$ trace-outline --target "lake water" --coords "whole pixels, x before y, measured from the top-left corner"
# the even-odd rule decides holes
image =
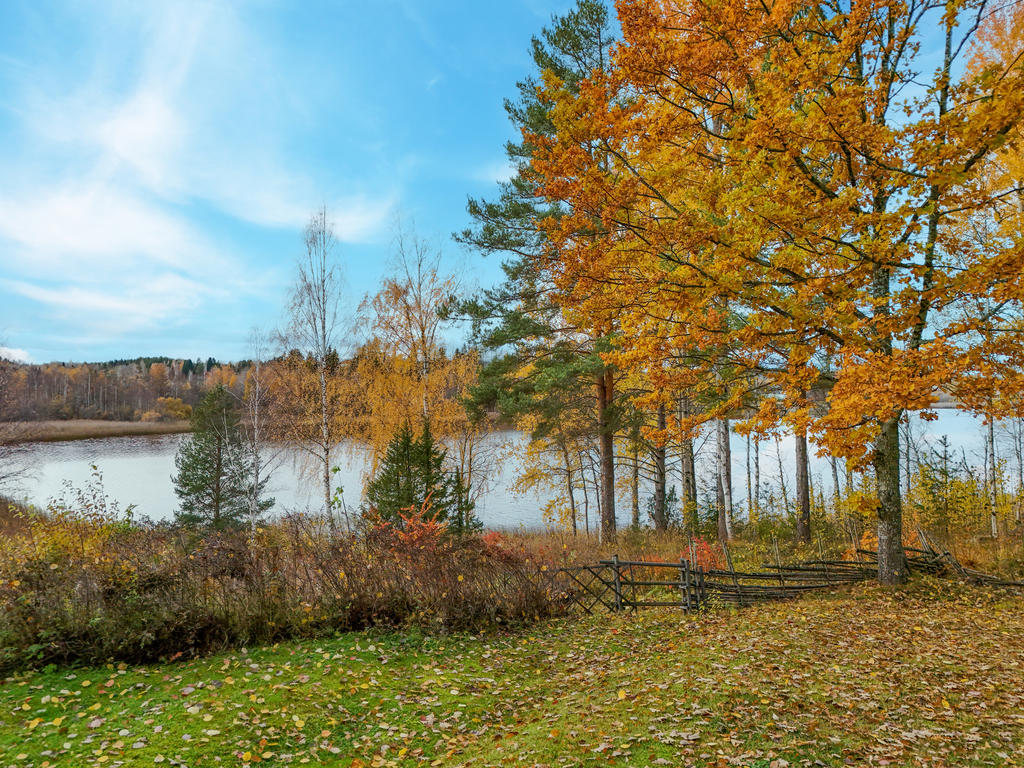
[[[85,488],[96,466],[102,474],[105,493],[123,508],[134,503],[139,514],[154,519],[172,518],[178,502],[173,490],[174,456],[183,435],[161,435],[28,444],[23,457],[31,471],[15,496],[41,506],[61,494],[67,484],[77,488]],[[488,488],[477,503],[476,514],[487,528],[543,528],[542,510],[547,498],[539,493],[518,494],[511,489],[519,470],[514,449],[524,443],[522,435],[511,433],[499,433],[494,439],[505,446],[505,459],[488,479]],[[320,508],[319,484],[304,477],[300,454],[282,450],[270,482],[270,494],[276,498],[275,513]],[[914,437],[933,443],[945,433],[953,446],[963,449],[970,463],[981,464],[983,428],[979,419],[954,411],[940,411],[938,422],[913,421]],[[334,480],[344,488],[345,501],[350,510],[359,506],[366,461],[358,452],[340,451],[335,462],[340,468]],[[765,485],[771,485],[778,474],[779,457],[787,473],[793,462],[792,441],[784,438],[777,444],[769,440],[761,444],[761,472]],[[732,436],[734,499],[739,510],[745,502],[745,438]],[[709,484],[713,465],[714,440],[706,438],[698,441],[698,473]],[[831,473],[826,459],[811,457],[811,472],[816,488],[831,488]],[[621,498],[617,505],[619,524],[629,524],[629,499]],[[592,525],[596,518],[593,502],[590,511]],[[670,473],[670,485],[679,481]]]
[[[130,504],[136,505],[137,514],[156,520],[171,518],[178,505],[173,488],[174,456],[184,435],[158,435],[31,443],[25,446],[22,459],[31,470],[14,496],[40,506],[61,495],[67,487],[84,488],[89,482],[95,468],[102,474],[104,493],[123,508]],[[535,494],[513,494],[510,489],[518,470],[514,462],[507,462],[489,480],[487,490],[477,502],[475,512],[484,525],[491,528],[543,527],[542,508],[544,501]],[[276,457],[267,493],[276,499],[274,513],[322,509],[321,487],[317,480],[308,479],[301,452],[284,449]],[[333,460],[339,468],[333,482],[344,489],[344,499],[350,511],[358,507],[367,463],[362,453],[342,449]],[[517,441],[518,434],[503,435],[502,442]]]

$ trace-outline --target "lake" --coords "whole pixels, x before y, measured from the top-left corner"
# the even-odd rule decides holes
[[[183,435],[159,435],[93,439],[62,442],[31,443],[24,446],[25,458],[32,472],[14,496],[41,506],[61,493],[67,483],[80,488],[87,485],[95,465],[102,474],[105,493],[123,508],[134,503],[139,514],[154,519],[172,518],[177,505],[171,477],[174,472],[174,456]],[[476,514],[487,528],[544,528],[542,509],[548,498],[538,493],[518,494],[511,489],[519,469],[517,460],[509,457],[489,479],[489,486],[477,503]],[[277,499],[274,513],[320,508],[320,485],[303,477],[301,455],[294,451],[282,450],[271,480],[269,493]],[[940,411],[938,422],[913,421],[914,437],[932,443],[945,433],[954,447],[963,448],[970,463],[980,465],[983,428],[979,419],[954,411]],[[334,462],[341,468],[334,479],[344,488],[344,498],[350,511],[359,506],[366,462],[359,452],[341,451]],[[784,438],[778,445],[773,441],[761,442],[761,471],[765,486],[774,484],[780,459],[787,472],[793,461],[792,441]],[[738,511],[743,506],[745,494],[745,439],[732,435],[734,498]],[[713,464],[714,440],[706,438],[697,441],[699,456],[698,474],[709,483]],[[811,471],[816,488],[831,488],[831,473],[826,459],[811,456]],[[513,447],[523,444],[525,438],[516,432],[498,433],[495,440]],[[628,493],[617,503],[618,521],[622,526],[629,523]],[[670,474],[670,484],[678,484],[677,475]],[[646,498],[650,489],[645,488],[641,495]],[[591,505],[591,523],[596,519]]]
[[[155,435],[30,443],[25,446],[22,458],[31,470],[15,497],[41,506],[60,495],[66,487],[85,488],[95,468],[101,473],[106,494],[123,508],[130,504],[136,505],[137,514],[156,520],[171,518],[178,505],[171,478],[175,471],[174,456],[184,435]],[[541,509],[545,501],[534,494],[515,494],[510,490],[517,471],[516,462],[506,462],[500,471],[490,478],[487,490],[478,501],[475,512],[485,526],[492,528],[543,528]],[[277,499],[272,514],[322,508],[321,485],[305,476],[302,452],[281,448],[276,458],[267,493]],[[333,481],[344,489],[344,499],[350,511],[359,506],[366,460],[359,451],[352,452],[342,449],[333,460],[339,468]],[[505,441],[521,439],[517,434],[503,435]]]

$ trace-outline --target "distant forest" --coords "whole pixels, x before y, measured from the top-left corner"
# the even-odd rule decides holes
[[[249,366],[249,362],[222,363],[210,357],[207,361],[161,357],[142,357],[108,362],[25,364],[2,360],[5,388],[4,419],[15,421],[90,419],[134,421],[154,421],[187,419],[192,408],[211,387],[221,384],[230,389],[238,388]]]

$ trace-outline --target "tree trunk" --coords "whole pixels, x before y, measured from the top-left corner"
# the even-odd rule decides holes
[[[597,380],[598,400],[600,466],[600,501],[602,541],[612,541],[616,534],[614,456],[614,426],[612,422],[612,406],[614,394],[614,384],[612,371],[608,369]]]
[[[747,489],[747,495],[746,502],[748,523],[752,523],[756,522],[756,515],[753,509],[752,500],[753,496],[752,491],[751,458],[751,436],[749,432],[746,435],[745,445],[746,449],[745,454],[746,483]]]
[[[880,583],[892,585],[905,583],[908,577],[906,560],[902,542],[902,517],[900,487],[900,448],[898,419],[892,417],[882,422],[880,435],[876,438],[873,462],[878,492],[878,579]]]
[[[324,512],[328,519],[331,532],[335,532],[335,524],[331,500],[331,487],[330,456],[331,452],[329,418],[329,408],[327,392],[327,383],[326,360],[319,360],[319,380],[321,407],[321,426],[323,474],[322,479],[325,504]]]
[[[731,477],[731,457],[729,421],[726,417],[716,421],[717,443],[717,495],[718,517],[718,533],[720,541],[729,541],[732,536],[732,500]]]
[[[901,476],[901,482],[903,490],[903,495],[909,495],[910,491],[909,485],[911,476],[910,467],[910,427],[909,420],[906,424],[902,425],[901,454],[902,467]]]
[[[219,530],[220,526],[221,496],[222,492],[223,462],[223,445],[222,440],[218,436],[216,451],[213,502],[213,526],[215,530]]]
[[[574,492],[573,475],[572,461],[566,445],[562,443],[562,450],[565,463],[566,471],[567,491],[570,508],[571,520],[571,530],[574,537],[577,535],[577,515]]]
[[[835,456],[831,456],[830,459],[831,472],[833,481],[833,499],[834,513],[838,513],[840,502],[840,483],[838,471],[838,462]]]
[[[666,461],[666,445],[663,443],[654,449],[653,454],[655,466],[654,511],[654,518],[655,530],[664,531],[668,529],[668,523],[666,491],[667,480]],[[663,433],[667,426],[667,419],[665,406],[661,404],[658,409],[657,420],[658,429]]]
[[[782,498],[783,508],[783,513],[789,516],[790,510],[788,492],[785,480],[785,471],[781,456],[781,450],[778,437],[775,438],[776,455],[779,478],[780,490]]]
[[[325,504],[325,511],[331,532],[335,532],[335,524],[333,511],[331,503],[331,483],[330,460],[330,454],[329,449],[325,447],[322,459],[322,481],[324,486]]]
[[[755,515],[759,516],[760,510],[760,492],[761,488],[760,475],[760,439],[756,435],[753,442],[754,458],[754,471],[753,508]]]
[[[632,442],[632,466],[631,489],[631,500],[632,526],[639,529],[640,523],[639,484],[639,440],[636,434]]]
[[[587,486],[587,482],[586,469],[583,460],[582,452],[578,450],[577,455],[579,462],[583,493],[584,515],[585,532],[589,537],[590,533],[589,500],[589,492]]]
[[[811,544],[810,498],[806,430],[801,430],[795,434],[796,482],[796,528],[798,541],[807,544]]]
[[[1013,418],[1010,422],[1011,435],[1013,440],[1013,448],[1016,461],[1017,479],[1017,497],[1014,502],[1014,520],[1018,525],[1021,521],[1022,494],[1024,496],[1024,444],[1022,444],[1022,437],[1024,437],[1024,431],[1022,431],[1022,420],[1018,418]]]
[[[994,539],[998,537],[998,497],[997,466],[995,450],[994,427],[994,418],[990,417],[988,425],[988,444],[989,466],[990,485],[989,489],[990,517],[990,523],[991,535]]]
[[[682,438],[680,452],[682,500],[684,520],[686,520],[690,535],[696,536],[699,527],[694,445],[692,437],[687,435]],[[680,416],[686,418],[689,414],[689,400],[685,397],[680,399],[679,408]]]

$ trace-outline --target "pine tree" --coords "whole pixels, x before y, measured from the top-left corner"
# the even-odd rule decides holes
[[[369,507],[383,520],[401,526],[403,514],[424,509],[428,510],[427,516],[448,523],[452,532],[463,533],[480,527],[472,514],[472,503],[463,480],[444,469],[446,451],[435,442],[428,422],[424,422],[420,435],[416,438],[408,424],[404,424],[390,441],[380,469],[375,478],[368,484],[366,496]]]
[[[536,147],[527,141],[507,143],[506,156],[516,171],[512,178],[501,184],[498,198],[490,201],[470,198],[466,209],[474,223],[454,239],[486,255],[502,254],[505,279],[500,285],[462,303],[458,310],[471,319],[476,343],[497,355],[482,371],[479,384],[470,392],[475,412],[496,406],[505,418],[538,417],[530,434],[534,440],[550,436],[564,444],[583,431],[596,440],[601,457],[601,501],[604,534],[614,535],[614,436],[621,411],[613,370],[604,363],[600,354],[608,349],[607,329],[573,327],[552,299],[552,284],[538,265],[548,243],[534,221],[560,215],[560,205],[539,194],[539,186],[531,164]],[[548,107],[538,99],[537,92],[545,71],[554,75],[573,93],[581,81],[608,66],[607,53],[617,33],[613,15],[602,0],[578,0],[572,9],[551,21],[532,42],[531,53],[535,73],[516,84],[517,96],[504,102],[506,111],[515,129],[543,136],[555,132]],[[584,421],[574,417],[582,410],[593,414]]]
[[[219,530],[239,525],[256,510],[257,514],[265,513],[274,504],[274,499],[264,497],[267,478],[254,485],[252,471],[253,453],[248,443],[244,440],[233,398],[223,386],[211,390],[193,411],[192,433],[183,440],[175,457],[176,473],[172,480],[181,506],[175,517],[179,523],[191,526],[209,526]]]

